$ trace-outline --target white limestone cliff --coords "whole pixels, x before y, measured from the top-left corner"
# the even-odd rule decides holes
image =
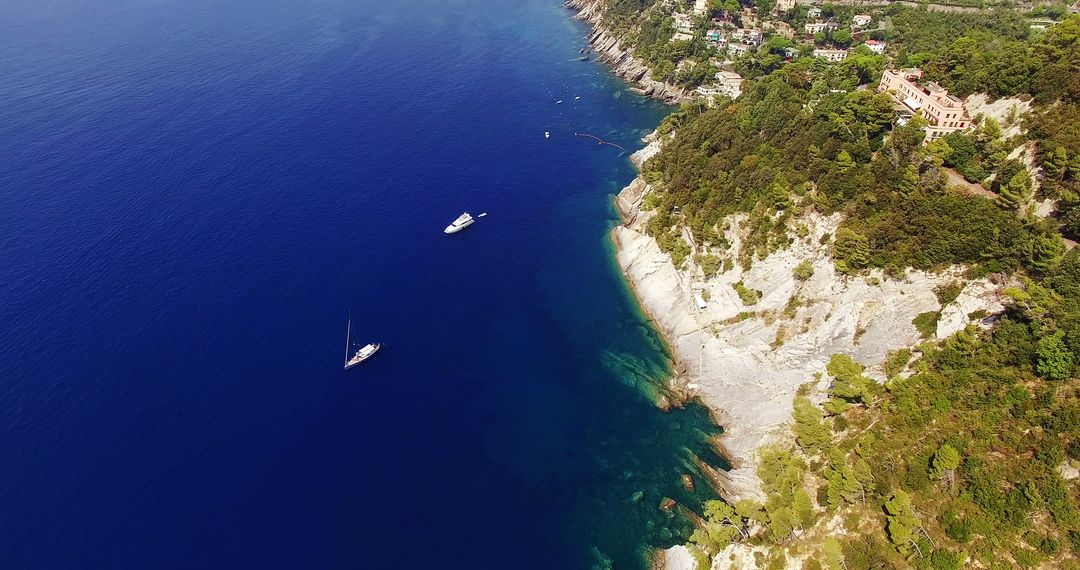
[[[689,259],[684,268],[676,268],[671,258],[644,229],[651,213],[639,211],[643,198],[652,189],[639,177],[621,192],[615,201],[627,222],[612,231],[619,261],[642,305],[671,344],[676,361],[675,385],[710,408],[725,431],[719,443],[734,467],[721,482],[726,498],[762,498],[756,471],[756,452],[762,445],[787,437],[794,397],[799,385],[812,382],[819,397],[829,385],[824,369],[832,354],[843,353],[866,365],[870,376],[883,380],[882,364],[890,350],[917,345],[922,340],[912,321],[920,313],[942,310],[935,334],[942,339],[967,326],[974,311],[1000,312],[999,286],[984,280],[966,283],[957,299],[941,310],[934,288],[963,278],[959,266],[937,274],[912,270],[902,279],[885,278],[878,270],[866,276],[850,277],[837,273],[822,236],[835,233],[841,217],[811,214],[799,220],[810,232],[786,249],[755,261],[747,272],[737,266],[707,279]],[[758,303],[746,306],[732,285],[739,282],[762,293]],[[745,216],[732,216],[727,237],[737,249],[740,240],[739,223]],[[804,260],[812,263],[814,274],[803,282],[792,271]],[[699,309],[694,300],[696,291],[709,299],[706,309]],[[787,316],[784,310],[795,296],[802,304]]]

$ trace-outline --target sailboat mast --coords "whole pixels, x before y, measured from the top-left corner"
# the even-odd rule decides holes
[[[351,329],[351,315],[347,322],[347,334],[345,354],[345,363],[348,364],[349,358],[350,339]]]

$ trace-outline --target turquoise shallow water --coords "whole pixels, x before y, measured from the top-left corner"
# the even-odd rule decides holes
[[[201,568],[533,568],[642,567],[644,549],[676,542],[690,530],[686,521],[657,511],[663,495],[693,506],[708,495],[699,475],[696,496],[681,489],[680,474],[695,471],[694,456],[712,457],[705,440],[717,431],[701,407],[664,414],[652,405],[650,384],[667,375],[663,345],[640,313],[613,263],[607,232],[616,219],[609,198],[635,174],[624,154],[573,135],[585,131],[634,149],[668,110],[633,94],[599,64],[576,61],[587,29],[554,1],[239,0],[132,1],[14,0],[0,5],[0,71],[0,165],[0,419],[0,505],[0,564],[6,567]],[[388,344],[375,358],[347,374],[341,371],[345,311],[352,310],[358,336]],[[465,209],[490,215],[451,239],[440,229]]]

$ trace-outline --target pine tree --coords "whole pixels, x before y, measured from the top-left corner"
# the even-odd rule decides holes
[[[765,520],[763,508],[761,504],[751,499],[741,499],[736,503],[735,508],[736,514],[745,519],[761,523]]]
[[[833,354],[827,367],[828,374],[833,377],[834,381],[829,391],[830,395],[847,402],[857,402],[870,403],[873,381],[862,375],[864,367],[846,355],[840,354]],[[845,406],[834,406],[840,408]]]
[[[919,176],[918,170],[915,165],[909,164],[904,170],[899,180],[898,190],[905,196],[910,196],[918,190]]]
[[[868,486],[872,482],[874,478],[872,470],[868,462],[864,459],[860,457],[855,463],[853,467],[853,473],[856,478],[864,488]]]
[[[848,502],[853,503],[861,499],[865,502],[865,491],[863,486],[855,474],[854,470],[848,466],[844,466],[841,470],[841,492],[844,499]]]
[[[1067,169],[1069,164],[1069,159],[1066,151],[1063,147],[1059,146],[1047,153],[1043,161],[1043,174],[1047,180],[1057,181],[1061,180]]]
[[[1063,341],[1064,331],[1060,331],[1042,338],[1037,342],[1036,353],[1037,357],[1036,370],[1043,377],[1054,380],[1059,380],[1067,378],[1071,375],[1074,367],[1074,356]]]
[[[794,404],[793,416],[795,423],[793,429],[799,446],[810,452],[822,450],[828,443],[830,438],[829,430],[822,420],[824,415],[806,396],[796,396]]]
[[[855,163],[850,154],[845,150],[841,150],[836,159],[836,164],[841,172],[846,172],[853,168]]]
[[[837,232],[834,244],[834,253],[837,269],[842,272],[850,272],[867,266],[870,259],[870,250],[868,241],[866,237],[847,228],[842,228]]]
[[[929,159],[930,164],[935,168],[940,168],[953,154],[953,150],[944,138],[939,138],[927,144],[926,149],[926,153]]]
[[[915,544],[914,536],[921,523],[911,504],[910,497],[905,491],[899,489],[894,496],[885,503],[884,507],[887,514],[887,530],[890,538],[901,552],[907,552],[909,545]]]
[[[1069,164],[1067,170],[1067,175],[1075,179],[1080,179],[1080,154],[1076,154],[1069,159]]]
[[[1035,269],[1043,273],[1047,273],[1061,262],[1065,252],[1065,245],[1057,234],[1041,234],[1036,237],[1032,244],[1031,257],[1030,255],[1032,265]]]
[[[773,501],[773,496],[766,503],[765,509],[768,516],[768,520],[767,527],[772,538],[777,541],[782,541],[787,539],[794,531],[798,523],[790,508],[785,505],[780,501]]]
[[[735,506],[735,513],[739,519],[740,527],[740,532],[745,540],[750,537],[750,529],[751,523],[765,524],[767,521],[767,516],[761,504],[751,499],[740,499]]]
[[[840,471],[835,469],[827,469],[826,476],[827,483],[826,488],[828,506],[834,508],[840,506],[843,501],[843,488],[842,475]]]
[[[826,564],[829,570],[843,570],[844,566],[844,559],[840,543],[831,536],[825,539],[823,546]]]
[[[714,554],[741,536],[741,527],[734,519],[735,512],[733,508],[722,500],[706,501],[704,510],[705,520],[704,528],[697,529],[690,537],[690,542],[701,546],[707,553]]]
[[[959,466],[960,460],[960,454],[956,449],[947,444],[943,444],[935,453],[931,462],[931,475],[938,479],[947,478],[950,490],[953,486],[955,469]]]
[[[854,469],[846,463],[846,453],[836,448],[831,448],[827,454],[829,465],[826,471],[827,486],[826,488],[829,505],[833,507],[839,506],[842,501],[853,502],[865,499],[865,489],[856,474]]]
[[[774,205],[777,210],[784,210],[790,208],[793,204],[790,194],[791,192],[789,186],[782,176],[778,176],[769,187],[767,192]]]
[[[1031,197],[1031,182],[1026,172],[1020,171],[1011,176],[1000,188],[999,199],[1004,207],[1013,210],[1018,210],[1023,206],[1027,204]]]
[[[800,488],[795,493],[794,498],[793,507],[801,529],[807,529],[813,527],[816,519],[814,508],[811,498],[805,488]]]

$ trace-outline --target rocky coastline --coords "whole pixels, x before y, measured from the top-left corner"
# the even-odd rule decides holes
[[[673,394],[702,401],[726,431],[716,445],[734,467],[715,480],[726,499],[763,498],[757,473],[756,451],[763,445],[788,438],[793,399],[800,385],[813,384],[812,395],[820,402],[830,382],[824,368],[832,354],[845,353],[868,367],[867,373],[884,381],[883,362],[890,350],[915,346],[924,339],[911,321],[921,313],[941,311],[934,338],[944,338],[965,327],[977,310],[991,315],[1002,310],[1000,285],[987,280],[969,281],[963,278],[964,268],[956,267],[937,273],[911,271],[901,279],[888,278],[878,270],[859,277],[838,274],[822,238],[836,233],[842,217],[810,214],[797,221],[809,230],[789,247],[754,262],[748,271],[737,266],[707,277],[691,258],[678,268],[645,229],[652,213],[641,209],[645,196],[654,189],[639,176],[620,192],[614,201],[624,223],[611,230],[618,262],[639,302],[672,348],[675,374],[669,386]],[[640,86],[643,93],[673,103],[689,95],[675,86],[652,80],[644,63],[634,57],[603,24],[603,0],[568,0],[564,6],[578,11],[575,17],[593,25],[590,43],[619,76]],[[741,245],[740,224],[745,216],[737,215],[727,220],[730,250],[709,252],[733,258]],[[647,136],[647,145],[630,157],[639,168],[662,148],[663,137]],[[934,290],[953,281],[965,283],[957,299],[942,307]],[[734,287],[737,282],[761,293],[759,302],[746,306]],[[794,268],[805,260],[813,266],[813,275],[804,281],[794,276]],[[704,310],[697,305],[697,295],[709,299]]]
[[[597,59],[611,66],[612,72],[619,77],[634,85],[634,89],[643,95],[663,101],[669,104],[677,104],[687,101],[691,98],[690,93],[680,87],[652,78],[648,65],[643,61],[633,55],[632,51],[624,46],[621,40],[603,24],[603,0],[568,0],[563,6],[577,11],[575,18],[589,23],[593,29],[587,40],[594,50]]]
[[[884,381],[883,363],[890,350],[914,346],[923,340],[912,321],[922,313],[941,311],[934,338],[947,338],[970,323],[969,315],[981,310],[991,314],[1001,311],[1000,285],[984,280],[966,282],[958,298],[942,307],[934,290],[943,285],[963,281],[964,268],[956,267],[937,273],[910,271],[903,279],[887,278],[879,270],[864,276],[845,276],[836,272],[828,246],[820,244],[822,237],[836,232],[841,217],[810,214],[799,221],[810,230],[789,247],[754,262],[748,271],[736,266],[709,277],[689,259],[679,269],[645,230],[652,213],[640,208],[651,187],[639,176],[618,195],[615,202],[625,222],[612,230],[618,261],[644,309],[670,344],[675,360],[675,389],[706,404],[725,431],[717,444],[734,467],[718,481],[726,499],[763,498],[756,472],[756,450],[763,445],[786,439],[795,394],[802,384],[812,383],[814,396],[821,401],[830,381],[824,369],[832,354],[843,353],[868,366],[868,374]],[[727,236],[733,251],[739,247],[742,216],[731,216]],[[736,291],[736,282],[761,293],[760,300],[748,307]],[[813,266],[813,275],[804,281],[795,276],[794,268],[806,260]],[[659,140],[638,154],[639,159],[657,151]],[[705,309],[697,306],[696,295],[708,299]]]

